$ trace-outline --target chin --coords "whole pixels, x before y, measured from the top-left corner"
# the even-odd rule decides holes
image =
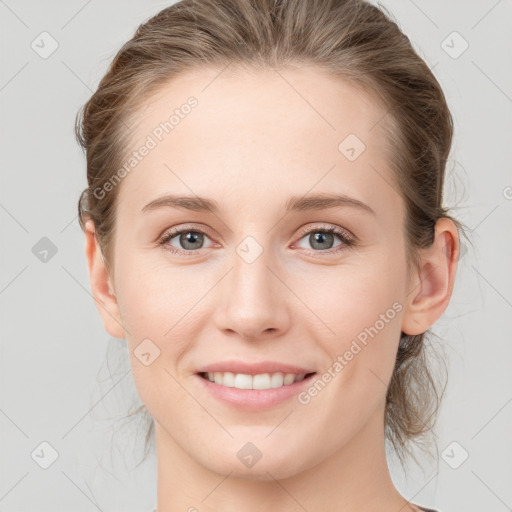
[[[206,454],[206,459],[204,453],[197,454],[196,460],[207,469],[224,477],[229,474],[230,478],[238,478],[246,480],[263,481],[269,481],[285,479],[293,476],[309,467],[314,466],[315,462],[311,461],[309,465],[306,460],[298,460],[298,454],[304,455],[303,451],[291,446],[289,450],[283,451],[284,446],[270,446],[267,439],[267,446],[263,447],[264,442],[258,443],[257,439],[254,443],[249,441],[241,442],[232,440],[230,445],[225,444],[220,447],[221,451]]]

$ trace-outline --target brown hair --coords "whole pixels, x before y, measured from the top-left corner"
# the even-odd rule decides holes
[[[341,78],[379,98],[387,113],[380,125],[387,135],[390,165],[394,172],[394,184],[406,204],[406,233],[409,269],[413,269],[419,262],[417,249],[432,245],[436,220],[448,216],[461,231],[463,224],[451,217],[442,203],[445,168],[452,141],[453,121],[440,85],[427,65],[418,55],[389,13],[363,0],[183,0],[166,8],[138,27],[134,35],[118,52],[95,92],[76,118],[76,137],[86,152],[88,186],[81,195],[78,206],[81,229],[89,217],[94,221],[97,238],[108,266],[112,261],[112,243],[115,226],[115,207],[119,186],[100,200],[93,191],[103,187],[122,165],[130,137],[129,125],[132,114],[171,79],[181,72],[208,65],[220,69],[235,63],[249,68],[314,66]],[[408,450],[408,441],[418,441],[432,431],[443,390],[435,383],[438,379],[425,354],[425,334],[410,336],[402,333],[394,371],[387,393],[385,420],[386,435],[401,459]]]

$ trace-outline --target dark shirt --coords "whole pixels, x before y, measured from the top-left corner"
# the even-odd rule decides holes
[[[418,505],[419,508],[425,512],[439,512],[433,509],[429,509],[422,507]],[[156,505],[152,512],[157,512]]]
[[[418,509],[419,508],[425,512],[439,512],[433,509],[429,509],[422,507],[418,505]],[[152,512],[157,512],[156,505]]]

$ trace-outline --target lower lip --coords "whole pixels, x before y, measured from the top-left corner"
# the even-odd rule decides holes
[[[268,409],[280,404],[286,400],[299,393],[304,386],[309,386],[317,373],[307,376],[303,380],[276,388],[271,388],[262,390],[246,389],[241,389],[220,385],[200,376],[199,374],[195,374],[201,385],[216,398],[228,404],[244,410],[252,411]]]

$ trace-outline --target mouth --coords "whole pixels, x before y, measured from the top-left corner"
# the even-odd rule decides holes
[[[290,399],[312,384],[318,372],[300,373],[284,373],[280,372],[261,374],[246,374],[230,372],[197,372],[195,376],[201,388],[202,392],[226,405],[245,411],[258,411],[267,410],[283,404]]]
[[[198,375],[204,379],[223,387],[234,388],[242,390],[265,390],[279,388],[291,385],[309,378],[317,373],[315,372],[297,374],[293,373],[281,373],[283,372],[255,374],[256,375],[228,372],[199,372]]]

